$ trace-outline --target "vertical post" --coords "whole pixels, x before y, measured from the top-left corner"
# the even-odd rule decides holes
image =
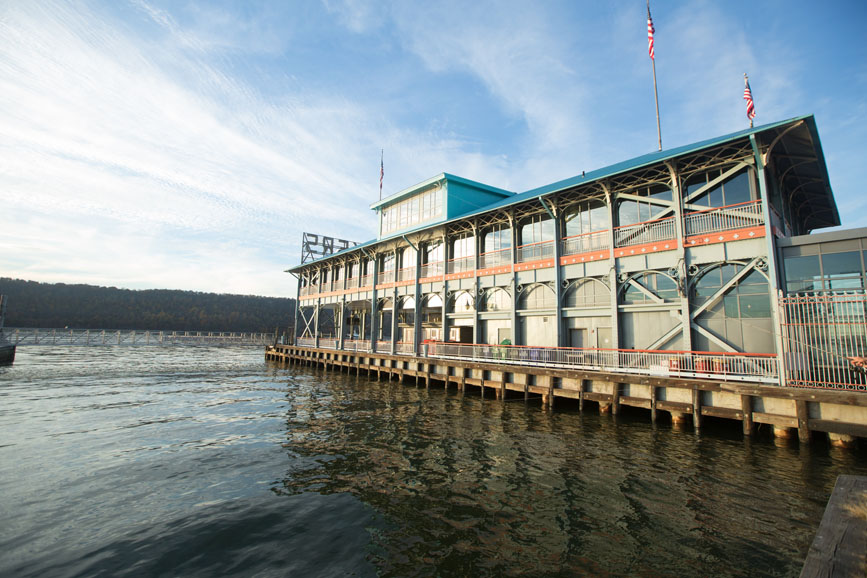
[[[558,348],[566,346],[565,339],[566,332],[564,332],[562,310],[562,296],[563,290],[562,283],[563,275],[560,261],[561,257],[561,240],[563,236],[563,231],[562,214],[557,208],[556,203],[552,202],[553,208],[552,212],[554,223],[554,257],[555,279],[555,285],[554,289],[556,301],[556,336]]]
[[[474,249],[473,266],[474,272],[472,298],[474,303],[473,322],[473,343],[475,344],[483,342],[479,335],[479,310],[481,293],[480,288],[479,277],[476,272],[479,270],[480,258],[480,254],[484,248],[483,241],[481,238],[481,229],[478,228],[477,221],[474,221],[473,231],[474,233]]]
[[[314,347],[319,347],[319,320],[321,304],[321,298],[317,297],[315,302],[314,319]]]
[[[293,347],[297,342],[298,328],[298,318],[300,306],[300,298],[301,280],[303,274],[296,277],[297,281],[296,301],[295,304],[294,317],[292,335],[292,343]],[[88,341],[89,343],[89,336]]]
[[[509,218],[511,241],[511,259],[510,264],[512,284],[511,314],[510,321],[512,326],[511,331],[511,339],[512,345],[518,345],[519,341],[517,337],[518,333],[517,313],[518,291],[518,274],[515,270],[515,265],[517,262],[517,244],[518,240],[517,227],[517,223],[514,214],[514,209],[509,214]]]
[[[676,251],[678,258],[677,270],[678,276],[677,282],[681,305],[682,346],[677,349],[692,351],[693,347],[691,335],[691,317],[687,276],[686,255],[684,240],[686,236],[684,228],[682,200],[678,174],[673,164],[667,161],[666,165],[669,170],[671,185],[674,214],[676,242]]]
[[[441,298],[442,302],[441,323],[442,334],[441,336],[443,341],[448,341],[448,335],[447,309],[448,303],[448,282],[446,279],[450,254],[448,239],[446,234],[446,230],[444,227],[442,239],[443,247],[443,256],[442,260],[443,274],[442,293]]]
[[[420,343],[423,330],[421,317],[422,311],[421,295],[419,277],[421,270],[421,263],[422,255],[421,253],[422,245],[416,241],[417,245],[416,251],[415,268],[414,294],[415,298],[415,304],[413,340],[413,352],[417,357],[420,353]]]
[[[611,328],[612,340],[611,349],[620,349],[619,328],[618,278],[618,270],[615,249],[615,243],[614,228],[616,224],[614,206],[614,200],[610,190],[606,183],[601,183],[605,194],[605,200],[608,211],[609,224],[608,235],[608,242],[610,249],[609,266],[609,277],[611,312]]]
[[[372,316],[371,325],[371,336],[372,350],[376,349],[375,345],[380,330],[379,323],[379,318],[378,295],[376,287],[378,280],[378,265],[376,257],[374,255],[373,264],[373,272],[367,273],[372,275],[371,296],[371,312]],[[359,277],[361,277],[362,269],[359,265]],[[371,261],[365,254],[368,262]]]
[[[780,273],[777,266],[776,243],[770,210],[770,197],[767,193],[766,186],[765,168],[755,134],[750,134],[750,142],[753,150],[756,166],[756,175],[762,206],[765,234],[767,241],[767,258],[770,300],[776,346],[779,385],[786,385],[784,373],[784,350],[783,346],[780,307],[779,299],[774,297],[778,295],[780,284]]]

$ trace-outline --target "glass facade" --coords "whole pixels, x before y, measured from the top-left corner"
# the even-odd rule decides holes
[[[443,212],[443,191],[442,187],[436,187],[389,206],[382,209],[381,218],[381,234],[385,235],[389,233],[418,225],[442,216]]]

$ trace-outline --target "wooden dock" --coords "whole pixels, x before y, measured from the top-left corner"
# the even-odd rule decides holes
[[[758,383],[735,382],[562,369],[529,365],[506,365],[483,362],[371,352],[357,352],[288,345],[267,346],[265,359],[278,363],[315,366],[385,379],[412,380],[427,387],[438,384],[447,388],[454,386],[461,392],[473,387],[482,397],[491,396],[499,400],[517,396],[541,398],[544,407],[552,409],[557,398],[576,400],[583,411],[586,401],[597,407],[600,412],[618,414],[623,406],[647,409],[654,423],[661,411],[675,423],[690,421],[698,430],[705,416],[740,421],[745,435],[753,434],[758,424],[769,424],[778,437],[797,437],[805,444],[818,432],[826,433],[834,444],[847,445],[857,443],[857,438],[867,438],[867,394],[850,391],[781,387]]]
[[[838,478],[801,573],[801,578],[825,577],[867,577],[867,477],[863,476],[842,475]]]

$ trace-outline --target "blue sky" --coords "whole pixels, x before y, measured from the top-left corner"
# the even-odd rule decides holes
[[[526,190],[656,150],[656,130],[643,1],[575,2],[430,2],[343,0],[282,2],[106,1],[61,2],[0,0],[0,275],[51,282],[294,296],[295,280],[283,270],[297,263],[302,230],[362,241],[374,237],[375,219],[368,207],[378,196],[380,149],[385,149],[385,196],[445,171],[513,191]],[[746,128],[742,73],[749,73],[760,124],[815,113],[844,227],[867,226],[867,197],[860,171],[867,153],[867,1],[653,1],[663,148],[670,148]]]

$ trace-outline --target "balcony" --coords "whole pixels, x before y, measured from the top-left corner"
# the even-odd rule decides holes
[[[479,268],[484,269],[509,265],[511,264],[511,249],[509,248],[483,253],[479,255]]]
[[[376,347],[375,351],[382,353],[389,353],[391,350],[391,340],[377,340],[375,346]]]
[[[475,266],[475,256],[468,256],[449,260],[447,271],[449,274],[473,271]]]
[[[764,225],[761,200],[751,202],[717,208],[712,208],[686,214],[684,218],[685,236],[692,236],[740,229]]]
[[[675,239],[676,233],[675,220],[672,216],[668,218],[617,227],[614,230],[615,247],[623,247],[641,245]]]
[[[367,275],[364,275],[358,278],[358,287],[360,288],[371,287],[373,283],[373,277],[372,273]]]
[[[356,277],[352,277],[347,279],[347,289],[351,289],[358,288],[359,286],[359,279]]]
[[[414,281],[416,277],[416,267],[412,266],[412,267],[403,268],[397,271],[397,280],[402,282],[405,281]]]
[[[379,272],[378,277],[378,283],[390,283],[394,282],[395,278],[395,270],[390,270],[388,271],[383,271]]]
[[[518,263],[522,263],[535,261],[552,258],[554,257],[554,241],[545,241],[534,243],[517,246],[516,259]]]
[[[433,262],[422,265],[421,270],[419,277],[420,278],[438,277],[443,275],[444,267],[443,268],[444,263],[441,261],[436,261],[438,262]]]
[[[563,256],[580,254],[609,249],[609,239],[607,230],[603,230],[564,238],[561,241],[561,248]]]

